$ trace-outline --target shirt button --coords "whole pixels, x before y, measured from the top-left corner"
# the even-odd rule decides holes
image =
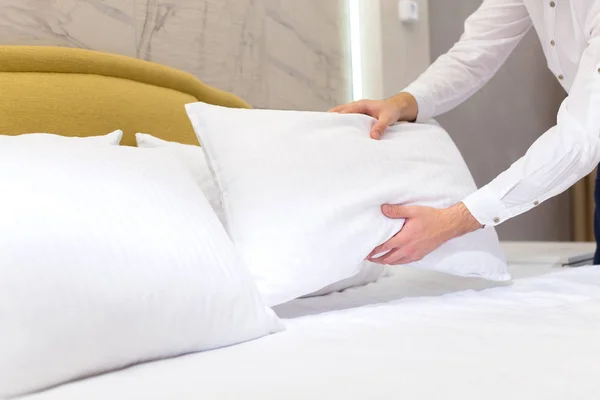
[[[500,222],[500,218],[496,217],[493,219],[493,222],[497,224],[498,223]]]
[[[555,46],[556,42],[553,40],[551,40],[550,44],[552,45],[550,46]]]
[[[555,1],[550,1],[549,6],[550,4],[550,7],[554,8],[556,5]]]
[[[538,206],[540,204],[539,201],[534,201],[533,205],[534,203],[534,206]]]
[[[557,78],[560,80],[563,80],[564,78],[565,77],[561,74],[560,76],[559,74]]]

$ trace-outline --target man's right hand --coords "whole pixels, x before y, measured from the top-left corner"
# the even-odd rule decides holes
[[[370,136],[377,140],[381,138],[387,128],[393,124],[402,121],[412,121],[416,120],[418,112],[418,106],[414,97],[410,93],[403,92],[395,96],[386,100],[362,100],[332,108],[330,112],[346,114],[363,114],[368,115],[378,120],[371,129]]]

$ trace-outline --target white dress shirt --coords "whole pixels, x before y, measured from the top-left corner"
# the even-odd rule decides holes
[[[496,72],[529,29],[533,26],[541,40],[549,67],[569,95],[560,107],[556,125],[543,134],[531,147],[525,155],[490,183],[465,199],[464,204],[482,225],[494,226],[531,209],[547,199],[564,191],[591,172],[600,161],[600,0],[484,0],[482,6],[465,22],[465,32],[458,43],[446,54],[433,63],[430,68],[405,90],[416,98],[419,108],[419,120],[425,120],[450,110],[480,89]]]

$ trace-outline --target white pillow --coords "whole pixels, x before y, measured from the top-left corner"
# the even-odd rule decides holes
[[[147,134],[137,133],[136,136],[137,146],[141,148],[168,148],[189,170],[199,186],[200,186],[224,226],[226,226],[226,222],[222,204],[221,195],[212,175],[203,150],[199,146],[189,145],[166,141]],[[338,292],[353,287],[365,285],[374,282],[381,276],[384,271],[384,267],[380,265],[365,261],[359,273],[352,277],[333,284],[308,295],[307,297],[326,295],[333,292]]]
[[[123,134],[122,130],[117,130],[105,135],[82,137],[70,137],[47,133],[33,133],[10,136],[2,136],[6,138],[11,137],[17,139],[22,143],[46,143],[50,144],[59,142],[63,144],[67,142],[72,143],[82,143],[96,145],[119,145],[121,141]]]
[[[205,157],[203,150],[198,146],[179,144],[181,143],[166,141],[147,134],[140,133],[136,133],[136,138],[137,146],[141,148],[164,148],[170,150],[172,155],[184,164],[198,185],[202,190],[215,212],[223,224],[225,223],[221,201],[221,195],[219,189],[215,183]]]
[[[231,241],[200,190],[183,167],[165,152],[116,146],[106,147],[75,146],[23,143],[13,138],[0,138],[0,273],[0,397],[17,395],[141,362],[221,347],[257,338],[281,329],[280,323],[272,311],[264,305],[248,271],[238,259]]]
[[[477,188],[457,148],[444,130],[435,124],[401,124],[391,128],[382,141],[370,140],[368,133],[375,120],[367,116],[304,112],[231,109],[196,102],[187,106],[187,111],[221,189],[229,233],[255,278],[262,295],[270,305],[280,304],[357,274],[364,259],[376,246],[386,241],[402,227],[403,221],[389,219],[382,215],[380,207],[385,203],[444,207],[455,204]],[[511,279],[494,229],[485,229],[451,241],[412,266],[440,271],[460,276],[477,277],[500,281]]]
[[[364,261],[360,268],[359,273],[351,277],[332,284],[302,297],[306,298],[322,296],[352,288],[363,286],[376,282],[382,277],[389,276],[389,272],[385,266],[367,261]]]

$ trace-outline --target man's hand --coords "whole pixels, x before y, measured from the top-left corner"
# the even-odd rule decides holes
[[[332,112],[347,114],[364,114],[372,117],[378,119],[377,123],[373,126],[370,134],[373,139],[379,140],[386,129],[391,125],[401,121],[413,121],[417,118],[418,108],[417,102],[411,94],[403,92],[387,100],[363,100],[336,107],[329,111]]]
[[[385,243],[374,249],[367,259],[376,263],[388,265],[400,265],[418,261],[449,240],[482,228],[463,203],[459,203],[447,209],[437,209],[428,207],[388,205],[382,206],[382,211],[388,218],[397,219],[405,219],[405,223],[401,231]],[[373,258],[383,253],[387,253],[381,256]]]

